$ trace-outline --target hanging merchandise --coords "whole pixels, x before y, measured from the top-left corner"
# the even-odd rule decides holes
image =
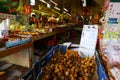
[[[110,2],[110,0],[105,0],[104,6],[104,10],[108,10]]]
[[[107,10],[105,11],[106,13],[105,17],[106,21],[106,25],[104,25],[105,28],[104,29],[103,38],[101,42],[101,50],[103,54],[102,55],[102,59],[104,66],[104,67],[106,71],[108,76],[109,76],[110,80],[120,80],[120,72],[119,74],[120,70],[120,32],[119,34],[120,30],[120,26],[119,28],[120,23],[120,19],[119,21],[120,15],[120,11],[119,6],[120,8],[120,4],[119,0],[105,0],[105,2],[106,6],[104,6],[104,10]],[[106,1],[110,1],[111,2],[106,2]]]
[[[109,15],[107,15],[111,18],[120,18],[120,10],[118,9],[120,6],[120,2],[110,2],[109,9],[108,11]]]
[[[108,23],[107,21],[108,28],[107,26],[107,31],[115,32],[119,32],[119,24],[118,20],[119,22],[118,18],[109,18]]]
[[[25,14],[30,14],[31,12],[31,6],[30,5],[26,5],[24,6],[25,12]]]

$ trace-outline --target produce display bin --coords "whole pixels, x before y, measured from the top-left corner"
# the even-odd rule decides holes
[[[92,66],[93,64],[87,65],[85,66],[90,68],[88,69],[93,71],[92,72],[90,71],[87,72],[91,74],[91,76],[87,77],[87,79],[90,78],[90,80],[97,80],[97,66],[93,57],[92,59],[88,58],[84,59],[80,58],[80,57],[77,52],[77,51],[68,50],[68,49],[65,50],[66,47],[64,46],[63,48],[63,45],[59,45],[59,46],[56,47],[56,46],[52,48],[51,49],[44,57],[40,59],[40,64],[41,70],[36,80],[47,80],[55,78],[59,80],[63,79],[61,78],[72,79],[73,77],[72,78],[72,74],[73,76],[77,76],[78,77],[74,77],[74,79],[72,80],[79,79],[83,80],[85,79],[85,75],[87,76],[89,76],[84,73],[86,70],[85,71],[84,67],[81,66],[83,64],[84,66],[83,62],[81,62],[82,59],[84,61],[87,62],[87,60],[91,62],[89,63],[93,63],[94,62],[94,66]],[[59,74],[61,71],[59,71],[58,70],[58,75],[57,76],[56,69],[55,67],[59,67],[59,70],[60,69],[62,69],[62,75],[61,73]],[[64,63],[66,64],[62,63],[61,64],[61,60],[63,63],[64,58],[65,59],[67,60],[67,63]],[[69,70],[71,70],[73,71],[72,68],[77,71],[75,75],[74,71],[73,73],[70,71]],[[72,65],[71,68],[68,64],[69,64],[69,60]],[[73,57],[70,59],[66,57],[68,57]],[[62,66],[62,64],[63,64],[65,65],[62,67]],[[65,55],[68,53],[68,56]],[[66,73],[69,71],[70,73]],[[79,62],[80,60],[80,64],[79,63]],[[79,65],[78,67],[78,63]],[[81,67],[80,69],[80,65]],[[60,68],[61,66],[62,68],[61,68]],[[69,69],[68,71],[68,67]],[[50,79],[47,79],[48,78]]]
[[[87,75],[83,72],[87,70],[84,69],[85,66],[80,68],[78,67],[75,67],[79,65],[74,66],[75,63],[76,65],[76,63],[73,59],[80,61],[82,60],[86,62],[86,60],[90,61],[90,63],[94,62],[95,63],[93,67],[94,67],[94,68],[93,72],[94,73],[92,73],[88,71],[88,72],[92,74],[90,78],[89,76],[90,80],[102,80],[102,79],[104,80],[107,78],[103,79],[105,78],[100,78],[102,77],[97,75],[97,72],[99,69],[100,73],[98,74],[101,74],[101,66],[96,65],[96,62],[94,58],[92,58],[91,62],[89,58],[85,59],[79,58],[77,58],[81,56],[75,54],[77,54],[77,51],[70,50],[66,49],[65,51],[65,47],[63,48],[64,47],[60,45],[54,46],[45,54],[47,55],[45,55],[39,60],[34,63],[32,68],[33,72],[34,80],[42,80],[44,79],[43,78],[45,79],[43,80],[49,80],[49,79],[44,78],[46,76],[47,78],[48,74],[47,76],[45,75],[47,74],[43,72],[47,72],[51,75],[53,74],[52,72],[56,70],[54,70],[56,65],[57,65],[56,63],[62,63],[59,61],[63,61],[65,59],[68,61],[73,61],[70,63],[73,63],[73,65],[70,69],[71,70],[72,70],[72,67],[74,68],[74,70],[78,71],[77,74],[77,78],[76,79],[84,80],[85,79],[85,75]],[[67,52],[69,53],[68,56],[72,57],[71,60],[69,58],[67,59],[63,57],[63,59],[60,58],[60,56],[65,55],[67,54],[65,53],[60,52],[62,51],[61,49],[64,49],[62,50]],[[63,73],[65,77],[68,76],[67,78],[71,79],[72,79],[72,77],[70,78],[70,73],[69,76],[66,72],[67,71],[63,71],[66,73],[65,74]],[[91,65],[87,65],[88,68],[89,66],[89,70],[92,70],[93,68],[91,68],[92,63]],[[64,65],[66,68],[62,70],[67,70],[67,67],[66,67],[68,63],[65,63]],[[80,62],[79,66],[83,65],[83,64],[86,65],[82,62]],[[51,65],[51,61],[54,61],[54,63],[52,64]],[[72,52],[73,58],[70,53]],[[79,72],[78,69],[79,68],[80,71]],[[55,60],[56,57],[56,61],[53,60]],[[54,67],[53,64],[54,64],[55,64]],[[61,64],[59,65],[58,66],[62,65]],[[56,78],[61,78],[59,77],[58,77]],[[71,74],[72,72],[70,71]],[[69,68],[69,64],[68,67]],[[97,67],[98,66],[98,70]],[[75,74],[74,76],[76,76]],[[101,76],[103,77],[103,75]],[[53,67],[50,67],[51,66]],[[99,76],[99,79],[98,78]]]
[[[12,41],[7,41],[6,44],[6,48],[7,48],[19,45],[21,41],[19,40],[21,39],[17,39]]]
[[[100,59],[97,51],[96,52],[96,57],[97,67],[98,79],[99,80],[107,80],[107,76],[105,72]]]
[[[53,46],[55,47],[51,47],[51,49],[45,54],[47,55],[45,55],[41,58],[33,63],[32,68],[29,69],[26,73],[21,76],[21,79],[24,80],[29,80],[27,79],[31,80],[38,80],[38,78],[42,76],[42,67],[45,67],[49,62],[53,56],[54,52],[59,51],[56,49],[60,48],[57,46]],[[29,78],[30,76],[30,79]]]
[[[20,39],[20,44],[23,44],[31,41],[32,40],[31,37],[27,37],[23,39]]]

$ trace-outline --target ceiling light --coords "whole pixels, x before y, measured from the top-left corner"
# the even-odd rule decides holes
[[[60,8],[59,8],[55,6],[54,8],[60,11]]]
[[[48,3],[44,0],[39,0],[42,2],[46,4]]]
[[[47,7],[50,8],[51,6],[51,5],[47,3]]]
[[[67,12],[69,11],[65,8],[62,8]]]
[[[48,5],[46,6],[49,8],[52,6],[44,0],[39,0],[42,2]]]
[[[84,19],[84,18],[81,14],[81,18]]]
[[[81,0],[82,2],[83,7],[86,7],[86,0]]]
[[[92,19],[92,16],[90,16],[89,19]]]
[[[56,5],[59,5],[57,3],[51,0],[49,1]]]
[[[35,0],[30,0],[30,5],[35,5]]]
[[[66,13],[64,10],[63,13]]]
[[[71,16],[71,14],[67,13],[67,15]]]

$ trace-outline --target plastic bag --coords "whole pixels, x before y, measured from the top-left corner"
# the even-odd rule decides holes
[[[108,61],[108,65],[110,68],[115,67],[119,68],[120,70],[120,43],[118,41],[112,40],[113,41],[108,41],[108,42],[104,51],[104,52],[106,55],[108,60],[106,61]]]

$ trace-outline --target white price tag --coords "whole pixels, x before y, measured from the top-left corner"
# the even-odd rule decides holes
[[[95,54],[94,53],[96,46],[97,38],[98,30],[98,26],[96,25],[85,25],[84,24],[82,33],[81,37],[79,49],[79,53],[81,56],[82,57],[87,57],[87,56],[91,57]],[[82,54],[81,55],[81,53],[82,53]]]

